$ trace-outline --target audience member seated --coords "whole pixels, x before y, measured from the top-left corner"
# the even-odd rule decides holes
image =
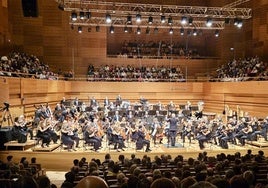
[[[92,187],[97,188],[108,188],[108,186],[104,179],[101,178],[96,176],[88,176],[84,178],[80,181],[79,182],[76,186],[76,188],[94,188]]]
[[[129,65],[125,66],[123,65],[119,66],[111,65],[101,65],[100,67],[96,68],[94,68],[94,73],[91,72],[88,76],[88,80],[91,81],[151,81],[155,82],[160,81],[166,81],[171,82],[169,81],[181,82],[185,81],[184,76],[180,67],[179,66],[175,67],[166,66],[154,67],[156,66],[146,67],[144,66],[140,67],[136,67]]]
[[[216,74],[213,79],[210,80],[212,81],[239,81],[258,80],[267,80],[267,63],[265,63],[258,58],[260,57],[253,57],[251,58],[239,59],[235,59],[226,64],[222,65],[216,70]]]
[[[19,77],[35,78],[40,79],[56,80],[58,76],[58,75],[49,70],[49,66],[40,61],[36,56],[27,54],[25,53],[17,52],[13,52],[6,56],[2,56],[0,62],[0,76]]]

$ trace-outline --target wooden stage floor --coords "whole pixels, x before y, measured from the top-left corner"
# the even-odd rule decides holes
[[[171,155],[173,159],[178,155],[183,155],[185,159],[190,157],[197,158],[198,153],[205,151],[208,153],[208,156],[215,156],[220,153],[230,154],[234,154],[236,152],[240,152],[241,154],[245,154],[249,148],[252,150],[255,155],[259,150],[263,150],[266,156],[268,156],[268,142],[263,141],[259,141],[261,144],[261,146],[257,146],[249,143],[244,146],[236,145],[229,144],[229,149],[223,149],[216,145],[208,143],[205,144],[205,149],[200,151],[197,141],[193,140],[191,144],[187,142],[183,147],[181,140],[177,139],[176,147],[168,147],[164,139],[163,144],[151,145],[152,152],[146,152],[143,150],[135,150],[135,146],[134,143],[126,143],[127,148],[123,151],[119,152],[113,149],[113,146],[107,146],[106,142],[102,142],[102,147],[99,152],[95,152],[89,149],[82,146],[75,151],[69,152],[64,148],[63,148],[58,145],[51,145],[50,148],[39,150],[41,148],[40,144],[24,150],[12,150],[12,148],[8,148],[8,150],[0,151],[0,159],[6,162],[6,157],[9,155],[13,155],[15,162],[19,162],[21,157],[26,157],[29,162],[32,157],[37,157],[37,163],[41,163],[43,168],[47,170],[60,171],[68,171],[72,166],[72,161],[75,159],[80,159],[85,156],[88,162],[93,158],[103,161],[106,153],[110,153],[113,160],[117,161],[120,154],[124,154],[126,158],[130,158],[133,153],[140,158],[146,155],[150,156],[153,159],[157,155]],[[50,149],[55,146],[54,150]]]

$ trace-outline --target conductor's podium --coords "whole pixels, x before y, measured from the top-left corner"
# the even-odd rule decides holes
[[[10,141],[5,143],[4,145],[6,148],[6,150],[12,149],[13,150],[21,150],[25,151],[23,150],[33,147],[35,144],[36,146],[36,141],[34,140],[29,140],[24,143],[18,143],[18,141]]]

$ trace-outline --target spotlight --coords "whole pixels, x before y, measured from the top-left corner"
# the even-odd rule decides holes
[[[168,19],[168,24],[171,25],[172,25],[173,21],[171,15]]]
[[[76,21],[77,19],[77,13],[76,12],[72,12],[71,15],[71,17],[72,21]]]
[[[80,12],[79,16],[82,21],[85,17],[85,13],[84,12]]]
[[[181,28],[180,31],[180,35],[182,35],[183,37],[184,33],[184,28]]]
[[[173,34],[173,28],[170,28],[169,30],[169,34]]]
[[[100,32],[100,26],[97,25],[96,28],[96,32]]]
[[[238,18],[234,18],[234,25],[236,25],[237,27],[238,23]]]
[[[82,33],[82,27],[80,26],[78,26],[78,33]]]
[[[217,30],[219,29],[215,30],[215,37],[219,37],[219,30]]]
[[[208,18],[206,24],[207,27],[211,27],[212,25],[212,19],[210,18]]]
[[[110,26],[110,33],[113,34],[114,32],[114,26]]]
[[[137,34],[141,34],[141,28],[139,26],[137,29]]]
[[[193,23],[193,18],[191,16],[188,21],[189,25],[192,25]]]
[[[196,27],[193,31],[193,36],[197,36],[197,30]]]
[[[166,20],[164,15],[161,15],[161,23],[165,23]]]
[[[151,15],[148,19],[148,23],[151,24],[153,23],[153,17]]]
[[[243,22],[241,18],[239,21],[238,19],[237,27],[240,28],[243,26]]]
[[[132,17],[133,16],[129,15],[127,17],[127,24],[131,24],[132,22]]]
[[[136,22],[141,22],[141,15],[138,13],[136,16]]]
[[[181,24],[183,25],[187,24],[187,17],[183,16],[181,19]]]
[[[107,13],[106,16],[106,23],[111,23],[112,19],[111,20],[111,15]]]
[[[154,34],[157,34],[158,32],[158,28],[156,26],[154,29]]]
[[[126,25],[124,28],[124,32],[127,33],[128,33],[128,29]]]
[[[148,26],[146,29],[146,34],[150,34],[150,28]]]

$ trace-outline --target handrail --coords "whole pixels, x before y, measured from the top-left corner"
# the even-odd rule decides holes
[[[38,77],[41,75],[13,72],[9,72],[1,71],[0,73],[0,77],[4,77],[11,78],[9,77],[16,78],[26,78],[30,79],[51,80],[55,80],[74,81],[78,81],[105,82],[233,82],[254,81],[263,81],[268,80],[268,76],[256,77],[248,77],[228,78],[212,78],[208,77],[190,78],[174,78],[170,79],[158,78],[107,78],[109,77],[104,78],[100,78],[90,77],[86,75],[80,75],[73,77],[66,77],[57,75],[40,78]]]
[[[204,56],[198,56],[200,55],[192,56],[186,56],[172,55],[160,56],[154,55],[156,56],[148,55],[135,55],[129,56],[131,55],[118,54],[120,55],[107,55],[107,58],[119,58],[136,59],[220,59],[220,57]]]

